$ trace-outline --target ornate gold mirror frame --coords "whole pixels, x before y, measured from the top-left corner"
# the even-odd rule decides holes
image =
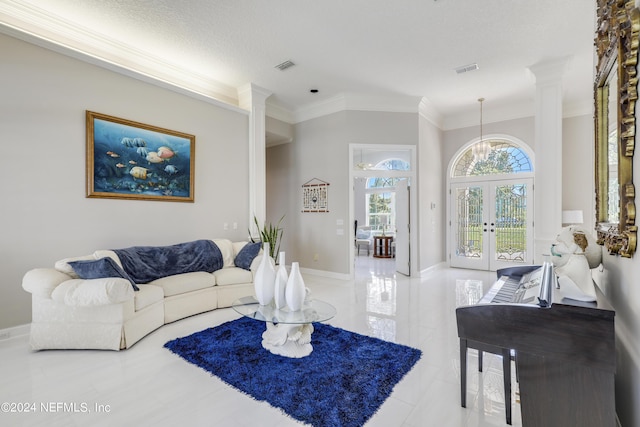
[[[598,243],[604,245],[611,254],[618,254],[624,257],[632,257],[636,249],[637,235],[635,204],[635,189],[633,183],[633,159],[635,144],[635,110],[638,78],[636,70],[638,59],[638,50],[640,27],[640,11],[635,6],[634,1],[624,0],[597,0],[597,28],[595,40],[597,55],[596,75],[594,85],[595,113],[595,165],[596,193],[596,229],[598,236]],[[614,191],[617,184],[619,191],[619,204],[613,204],[614,209],[619,210],[619,216],[610,215],[609,200],[610,190]],[[610,95],[617,98],[617,116],[614,122],[613,114],[609,115]],[[610,180],[610,156],[617,156],[617,181],[613,167]],[[617,155],[609,147],[609,136],[617,139]],[[616,87],[609,87],[609,82],[618,80]]]

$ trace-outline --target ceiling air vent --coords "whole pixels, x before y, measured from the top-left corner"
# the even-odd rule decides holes
[[[287,60],[275,66],[275,68],[280,69],[278,70],[283,71],[295,65],[292,61],[288,60]]]
[[[457,74],[460,74],[465,73],[471,71],[478,70],[479,68],[477,63],[473,63],[473,64],[466,65],[458,67],[455,70]]]

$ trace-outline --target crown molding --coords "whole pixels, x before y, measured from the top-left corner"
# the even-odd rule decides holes
[[[484,106],[483,111],[483,124],[500,122],[531,117],[535,116],[533,100],[531,103],[512,104],[507,106],[495,107],[490,107]],[[456,114],[450,115],[444,118],[443,123],[442,130],[446,131],[475,126],[479,126],[479,109],[471,111],[467,110]]]
[[[11,0],[0,2],[0,32],[65,55],[152,83],[183,92],[193,93],[197,97],[219,104],[224,107],[238,107],[238,97],[236,88],[228,86],[196,73],[188,72],[174,64],[161,59],[131,46],[100,35],[88,29],[45,11],[33,5]]]
[[[348,93],[342,93],[334,97],[305,106],[298,109],[293,112],[294,123],[298,123],[312,119],[343,111],[372,111],[387,112],[410,113],[417,113],[420,99],[419,97],[397,96],[386,96],[368,95]]]
[[[420,101],[419,108],[419,115],[438,128],[441,129],[443,128],[444,117],[427,98],[423,97]]]
[[[295,124],[294,113],[290,110],[277,104],[271,103],[270,104],[269,99],[267,99],[266,106],[266,114],[267,116],[281,121],[290,124]]]

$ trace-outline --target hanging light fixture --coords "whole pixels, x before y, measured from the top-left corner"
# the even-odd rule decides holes
[[[477,162],[482,161],[486,161],[489,157],[491,151],[491,147],[489,142],[483,139],[483,117],[482,115],[483,109],[482,109],[484,98],[479,98],[478,100],[480,103],[480,141],[472,146],[472,153],[474,158]]]
[[[360,162],[356,164],[356,167],[361,170],[369,170],[373,168],[373,166],[371,163],[367,163],[363,162],[363,149],[361,149],[360,152]]]

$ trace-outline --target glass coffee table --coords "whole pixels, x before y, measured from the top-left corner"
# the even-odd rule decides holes
[[[262,335],[262,347],[273,353],[284,357],[299,358],[307,356],[314,350],[311,344],[311,335],[314,331],[312,322],[324,322],[336,316],[336,308],[330,304],[316,299],[305,301],[301,310],[297,311],[292,311],[287,307],[278,310],[273,302],[268,305],[260,305],[253,295],[238,299],[232,303],[232,308],[241,315],[266,323],[266,330]]]

